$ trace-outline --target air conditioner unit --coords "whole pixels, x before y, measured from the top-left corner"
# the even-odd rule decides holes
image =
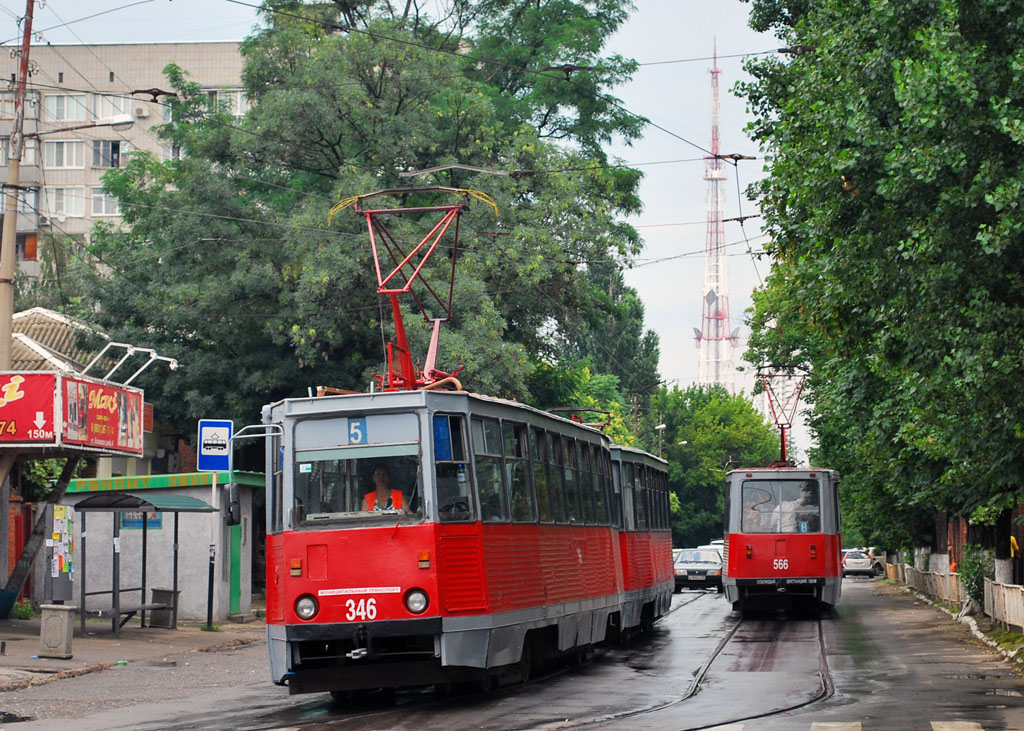
[[[150,115],[150,111],[148,107],[143,106],[135,107],[134,116],[137,118],[148,118]]]
[[[38,224],[39,226],[43,226],[48,225],[49,221],[48,217],[46,216],[40,215],[38,218]]]

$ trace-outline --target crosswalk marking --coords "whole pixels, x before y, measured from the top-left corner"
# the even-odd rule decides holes
[[[930,721],[932,731],[984,731],[984,727],[980,723],[967,721]],[[865,731],[861,722],[812,722],[809,727],[809,731]],[[745,725],[741,723],[715,726],[713,731],[745,731]]]

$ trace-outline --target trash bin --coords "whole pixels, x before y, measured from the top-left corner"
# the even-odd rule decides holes
[[[176,616],[173,608],[177,606],[177,601],[180,591],[164,588],[152,588],[152,603],[165,605],[167,609],[155,609],[150,611],[148,623],[150,627],[165,628],[176,628]]]
[[[67,659],[72,658],[73,619],[74,613],[77,607],[73,605],[41,605],[40,609],[42,613],[40,627],[41,641],[39,657]]]

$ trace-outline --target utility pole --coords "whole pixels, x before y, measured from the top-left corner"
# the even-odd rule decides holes
[[[19,191],[20,187],[20,164],[24,145],[23,132],[34,0],[27,0],[15,103],[15,116],[10,136],[8,172],[5,208],[0,246],[0,371],[6,371],[11,369],[14,302],[14,279],[16,263],[16,229]]]
[[[16,262],[16,229],[20,180],[20,163],[24,144],[22,134],[24,118],[34,0],[26,0],[26,13],[24,18],[23,37],[15,101],[15,116],[9,140],[8,167],[8,179],[2,229],[0,233],[0,372],[10,371],[12,362],[13,315],[14,305],[14,278]],[[0,453],[0,532],[6,537],[9,533],[10,474],[17,457],[16,449],[7,449]],[[11,583],[5,582],[4,592],[0,592],[0,608],[4,608],[8,599],[13,604],[21,590],[22,581],[13,597],[8,596]],[[7,546],[4,540],[4,566],[8,566]],[[0,617],[9,617],[9,607],[6,612],[0,612]]]

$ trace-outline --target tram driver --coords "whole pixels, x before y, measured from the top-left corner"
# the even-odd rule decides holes
[[[779,531],[784,533],[803,532],[817,532],[820,528],[820,512],[818,496],[818,486],[815,481],[809,480],[801,484],[800,495],[796,499],[783,502],[775,509],[774,522],[778,527]]]
[[[374,485],[374,489],[366,493],[363,497],[363,511],[369,511],[391,509],[402,509],[405,507],[402,490],[390,488],[389,483],[390,476],[387,466],[383,464],[375,464],[371,471],[371,479]]]

